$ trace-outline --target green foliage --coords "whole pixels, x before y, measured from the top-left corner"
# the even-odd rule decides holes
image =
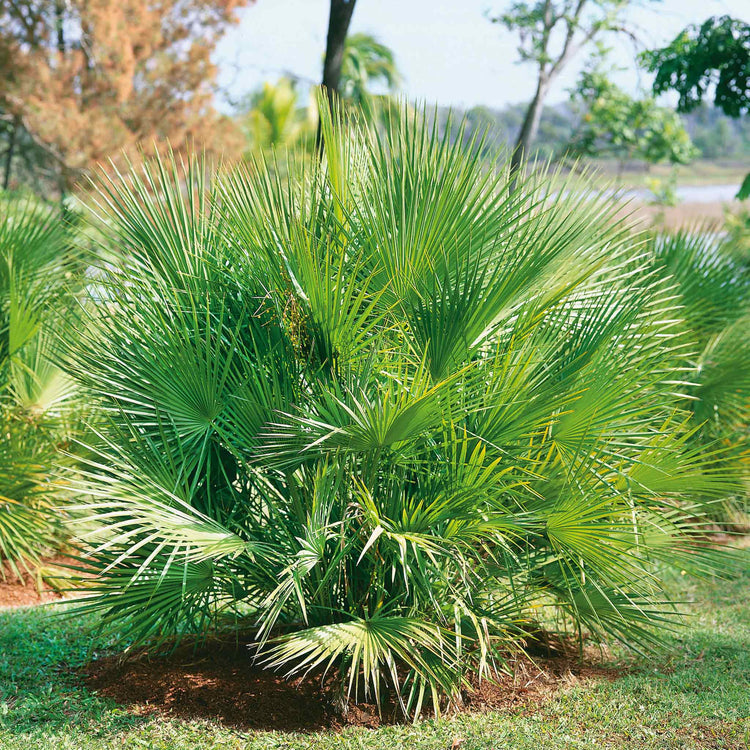
[[[730,117],[739,118],[750,111],[750,26],[747,22],[727,16],[709,18],[700,27],[690,26],[684,30],[665,48],[646,52],[641,56],[648,70],[656,73],[653,89],[657,94],[670,90],[676,91],[679,95],[678,110],[690,111],[701,103],[706,92],[710,87],[714,87],[714,104]],[[738,201],[750,197],[750,173],[743,182],[737,195]]]
[[[736,196],[737,200],[743,201],[750,198],[750,172],[745,177]]]
[[[668,206],[675,206],[680,202],[677,193],[677,174],[674,167],[667,179],[663,179],[655,177],[646,178],[646,186],[653,196],[651,203],[655,205]]]
[[[667,161],[673,164],[685,164],[698,155],[678,114],[668,108],[657,106],[652,98],[635,99],[611,81],[605,72],[596,68],[583,72],[572,96],[574,104],[582,111],[580,124],[572,139],[570,149],[571,153],[590,156],[611,155],[621,159],[641,159],[651,163]]]
[[[380,87],[386,92],[392,94],[397,90],[401,82],[401,75],[396,64],[393,52],[385,45],[369,34],[359,33],[347,36],[344,48],[339,92],[343,99],[361,106],[368,104],[372,96],[371,86]]]
[[[54,351],[58,337],[72,334],[63,316],[71,304],[70,288],[79,269],[80,258],[69,229],[57,213],[30,201],[6,201],[0,207],[4,213],[0,225],[0,561],[7,561],[16,574],[44,550],[54,545],[61,521],[53,506],[61,500],[63,490],[51,471],[60,450],[66,448],[76,431],[80,407],[75,383],[55,365]]]
[[[725,210],[725,229],[727,233],[728,239],[725,246],[735,260],[745,268],[750,267],[750,210],[744,206],[735,211]]]
[[[294,82],[282,77],[274,84],[266,81],[260,91],[253,94],[245,105],[241,105],[240,109],[245,110],[239,117],[252,151],[304,147],[310,148],[314,144],[316,121],[311,107],[301,107]]]
[[[654,92],[658,94],[674,89],[679,95],[679,111],[690,111],[700,104],[709,88],[714,87],[714,104],[731,117],[737,118],[750,110],[750,23],[727,16],[709,18],[700,27],[693,25],[685,28],[666,48],[645,52],[641,57],[649,71],[656,74],[653,86]]]
[[[671,288],[653,273],[611,199],[567,185],[551,194],[545,178],[530,178],[509,192],[507,169],[482,169],[477,149],[450,142],[423,118],[401,113],[392,125],[372,133],[351,114],[324,120],[324,158],[300,161],[283,180],[258,157],[246,168],[209,177],[200,163],[158,163],[104,188],[99,205],[127,262],[102,269],[108,308],[94,318],[71,358],[75,376],[107,415],[91,459],[72,481],[86,502],[89,596],[77,611],[100,613],[103,624],[129,643],[166,643],[178,635],[201,634],[234,620],[256,625],[261,660],[287,674],[330,667],[338,671],[345,696],[375,696],[394,688],[405,712],[417,715],[427,701],[437,710],[456,699],[470,672],[490,676],[546,611],[571,628],[651,649],[662,641],[654,626],[669,624],[673,614],[657,576],[663,562],[703,573],[727,562],[701,539],[702,508],[681,509],[686,495],[725,496],[737,481],[687,445],[689,414],[679,406],[685,345]]]
[[[545,101],[552,87],[571,60],[584,48],[596,41],[601,42],[601,36],[607,32],[624,29],[622,14],[628,3],[624,0],[516,0],[506,11],[495,17],[490,16],[492,21],[518,33],[520,41],[518,50],[521,62],[533,62],[537,71],[535,91],[526,111],[512,151],[511,160],[512,169],[516,170],[522,165],[522,161],[533,153],[532,146],[536,139]]]
[[[737,238],[731,234],[719,241],[710,226],[655,236],[648,248],[656,266],[675,285],[685,322],[684,333],[691,354],[686,363],[688,369],[685,407],[689,410],[694,427],[691,441],[703,451],[720,444],[725,449],[714,457],[715,466],[726,466],[728,471],[748,471],[750,408],[750,265],[741,256]],[[730,523],[741,518],[741,508],[747,504],[747,491],[736,493],[736,500],[718,506],[712,514],[718,520]]]
[[[627,0],[585,0],[577,2],[566,0],[551,2],[544,0],[521,0],[512,3],[508,10],[492,18],[493,22],[501,24],[510,31],[517,31],[520,35],[518,51],[522,62],[536,62],[542,68],[555,67],[572,55],[603,32],[617,30],[621,24],[620,13],[627,5]],[[559,32],[562,46],[559,52],[552,47]]]

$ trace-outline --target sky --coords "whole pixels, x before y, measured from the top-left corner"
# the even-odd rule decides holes
[[[507,0],[357,0],[349,33],[369,32],[392,49],[404,80],[402,91],[409,99],[465,108],[478,105],[500,108],[510,103],[525,102],[532,98],[535,81],[533,66],[517,64],[517,37],[487,19],[487,12],[504,10],[511,2]],[[215,58],[220,70],[219,83],[224,95],[224,106],[261,86],[264,81],[273,81],[286,74],[311,83],[320,82],[330,0],[259,0],[242,11],[239,25],[229,30],[217,48]],[[687,24],[703,22],[708,16],[728,14],[750,22],[750,0],[665,0],[634,3],[626,18],[644,47],[657,47],[669,41]],[[609,41],[614,63],[627,69],[618,75],[617,81],[632,93],[650,82],[646,74],[635,72],[635,48],[624,33]],[[587,55],[581,54],[573,61],[549,99],[549,104],[567,98],[566,90],[572,86]]]

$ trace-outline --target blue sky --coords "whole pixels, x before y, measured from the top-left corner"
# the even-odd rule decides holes
[[[509,2],[486,0],[358,0],[350,31],[372,33],[393,50],[405,80],[403,90],[409,98],[465,107],[480,104],[496,107],[530,99],[535,79],[531,65],[517,65],[516,37],[486,19],[486,12],[502,10]],[[287,72],[313,83],[320,79],[329,5],[328,0],[258,0],[241,12],[241,23],[230,30],[217,48],[216,59],[220,67],[220,84],[234,99]],[[711,15],[729,14],[750,21],[750,0],[666,0],[634,4],[627,17],[645,46],[656,46],[670,40],[685,24],[699,22]],[[614,60],[629,71],[620,74],[620,83],[631,90],[649,82],[635,71],[633,45],[622,35],[612,43]],[[550,102],[566,98],[565,88],[571,86],[586,55],[574,60]]]

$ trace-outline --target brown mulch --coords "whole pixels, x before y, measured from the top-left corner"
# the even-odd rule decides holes
[[[320,675],[288,680],[253,663],[250,645],[212,643],[198,649],[182,647],[169,656],[149,656],[146,652],[125,661],[116,656],[107,656],[89,663],[82,670],[85,684],[99,694],[127,707],[134,714],[144,716],[165,716],[186,719],[209,719],[240,730],[271,730],[304,732],[341,729],[346,726],[374,727],[405,720],[394,702],[383,706],[382,716],[374,704],[358,702],[343,713],[337,709],[332,679],[322,680]],[[598,665],[588,654],[581,663],[576,653],[558,653],[533,659],[527,657],[516,659],[510,675],[498,675],[496,683],[485,681],[464,695],[463,709],[478,712],[493,710],[523,711],[548,700],[563,687],[593,678],[613,679],[621,672]]]
[[[59,601],[67,597],[63,594],[56,590],[41,576],[34,575],[20,567],[21,579],[6,562],[0,564],[2,568],[0,572],[0,609],[30,606]],[[42,559],[39,567],[43,574],[65,574],[64,566],[69,565],[72,560],[63,556]],[[34,566],[29,565],[30,570],[34,571]]]

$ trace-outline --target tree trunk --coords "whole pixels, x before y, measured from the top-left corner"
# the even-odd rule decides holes
[[[325,89],[330,106],[332,106],[336,94],[338,93],[346,39],[356,0],[331,0],[327,39],[323,70],[322,84]],[[322,130],[319,122],[317,137],[318,146],[322,147]]]
[[[60,165],[60,171],[58,175],[59,201],[60,209],[62,218],[65,219],[66,215],[66,206],[67,186],[66,171],[63,165]]]
[[[17,123],[14,122],[10,132],[8,145],[5,157],[4,175],[3,182],[3,190],[7,191],[9,187],[11,175],[12,163],[15,147],[17,127]]]
[[[531,147],[536,137],[538,130],[544,103],[549,88],[550,80],[540,77],[535,95],[528,108],[511,157],[511,172],[513,176],[512,186],[515,185],[517,173],[524,159],[529,155]]]
[[[65,51],[64,20],[64,15],[65,7],[62,0],[58,0],[55,4],[55,23],[56,29],[57,49],[60,55],[64,55]]]
[[[326,52],[324,62],[322,85],[326,87],[329,98],[332,102],[333,95],[338,92],[346,38],[354,9],[357,0],[331,0],[329,22],[327,36]]]

